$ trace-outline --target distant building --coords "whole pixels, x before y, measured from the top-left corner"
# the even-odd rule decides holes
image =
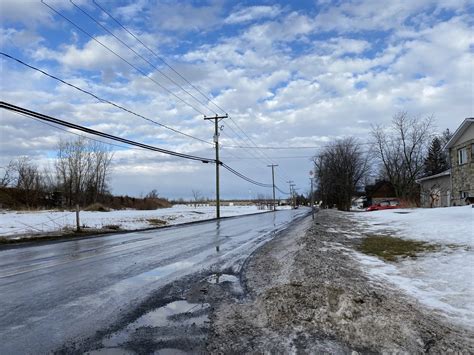
[[[447,171],[434,175],[422,178],[417,180],[417,183],[420,184],[420,201],[421,207],[426,207],[430,208],[435,207],[447,207],[451,205],[451,171],[447,169]]]
[[[465,204],[474,197],[474,118],[466,118],[454,134],[444,148],[448,150],[451,163],[451,205],[455,206]]]
[[[370,206],[384,201],[399,200],[396,196],[395,190],[392,184],[388,181],[383,180],[379,181],[372,185],[367,185],[365,189],[366,195],[366,206],[363,207]]]

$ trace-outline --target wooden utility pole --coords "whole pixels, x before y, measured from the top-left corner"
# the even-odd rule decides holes
[[[314,201],[313,184],[313,178],[311,175],[310,179],[311,185],[311,193],[310,200],[311,206],[312,218],[314,221],[315,216],[314,211]],[[312,176],[312,171],[311,174]]]
[[[293,191],[292,192],[293,208],[296,209],[296,193],[295,186],[296,186],[295,184],[291,184],[290,187],[291,190],[289,191]]]
[[[219,180],[219,166],[221,163],[219,160],[219,146],[218,142],[219,132],[218,122],[223,119],[228,117],[227,113],[223,116],[218,116],[217,113],[215,117],[210,117],[204,116],[204,120],[214,120],[215,131],[214,134],[215,151],[216,157],[216,218],[219,219],[220,217],[220,196],[219,185],[220,187]]]
[[[275,164],[270,164],[272,165],[267,165],[267,167],[271,167],[272,169],[272,178],[273,196],[273,211],[276,211],[275,191],[274,171],[274,167],[275,167],[279,166]]]
[[[293,180],[290,180],[286,182],[289,184],[290,195],[291,203],[290,205],[294,204],[293,203],[293,194],[292,190],[293,182],[294,182]]]
[[[80,232],[81,231],[80,224],[79,213],[80,209],[79,208],[79,204],[76,204],[76,232]]]

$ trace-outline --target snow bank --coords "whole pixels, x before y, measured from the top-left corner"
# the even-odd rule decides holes
[[[180,224],[195,221],[215,218],[215,207],[194,207],[183,205],[176,205],[170,208],[143,211],[133,210],[121,210],[106,212],[90,212],[84,211],[80,212],[80,224],[93,228],[99,228],[109,225],[117,225],[121,228],[130,230],[152,227],[154,226],[147,220],[154,219],[158,219],[166,221],[168,225]],[[28,233],[35,233],[56,231],[65,228],[74,228],[75,224],[75,212],[40,211],[38,212],[15,212],[5,211],[0,213],[0,237],[4,237]],[[221,216],[225,217],[264,212],[269,210],[260,210],[255,206],[221,206]]]
[[[378,280],[389,281],[409,294],[417,298],[420,302],[442,314],[457,323],[474,330],[474,209],[469,206],[456,207],[431,209],[408,209],[390,210],[352,214],[351,218],[362,223],[366,233],[387,234],[403,238],[425,241],[438,244],[441,248],[439,251],[425,254],[415,259],[411,258],[404,259],[396,263],[387,263],[377,258],[356,252],[356,257],[361,261],[371,276]]]

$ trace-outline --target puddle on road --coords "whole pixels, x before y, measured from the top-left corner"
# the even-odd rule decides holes
[[[111,334],[101,342],[105,349],[100,349],[102,354],[104,350],[113,351],[124,351],[117,348],[132,340],[132,335],[141,328],[147,327],[152,328],[161,328],[182,326],[193,327],[206,327],[208,320],[208,312],[210,305],[206,303],[193,304],[186,301],[180,300],[168,304],[145,314],[121,330]],[[180,350],[168,348],[169,349],[160,349],[158,353],[161,354],[180,353]],[[164,337],[169,338],[169,335]]]
[[[211,284],[220,284],[224,286],[228,286],[227,290],[231,290],[229,291],[236,296],[242,295],[243,293],[243,289],[240,283],[240,279],[236,276],[231,274],[227,274],[215,273],[206,278],[206,282],[210,283]]]
[[[217,273],[210,276],[206,279],[206,281],[212,284],[217,284],[225,282],[238,283],[239,281],[238,277],[234,275],[228,274],[219,274]]]

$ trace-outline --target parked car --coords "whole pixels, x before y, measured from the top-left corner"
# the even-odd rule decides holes
[[[386,201],[382,201],[376,204],[370,206],[365,210],[368,211],[373,211],[391,209],[395,209],[400,208],[400,204],[399,201],[395,200],[388,200]]]

